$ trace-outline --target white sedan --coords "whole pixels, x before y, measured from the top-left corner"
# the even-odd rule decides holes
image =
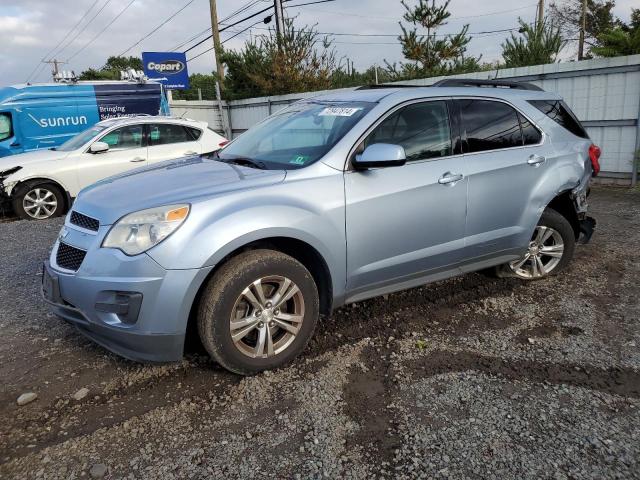
[[[207,127],[207,123],[179,118],[150,116],[108,119],[100,122],[69,140],[57,148],[29,152],[0,159],[0,201],[10,202],[15,213],[21,218],[39,220],[61,215],[69,208],[71,202],[83,188],[104,178],[153,163],[180,157],[210,153],[221,148],[228,141]]]

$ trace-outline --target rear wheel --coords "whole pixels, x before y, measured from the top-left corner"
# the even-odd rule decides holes
[[[205,348],[214,359],[224,367],[236,373],[247,375],[284,365],[297,356],[305,347],[312,335],[319,317],[319,299],[316,285],[309,271],[295,259],[279,252],[270,250],[255,250],[238,255],[222,266],[209,282],[204,291],[200,302],[197,321],[200,338]]]
[[[533,280],[540,279],[559,272],[571,261],[575,248],[575,234],[568,220],[552,209],[547,209],[543,214],[534,231],[527,250],[520,258],[498,268],[499,272],[503,275],[515,276],[527,280]]]
[[[36,184],[28,184],[20,187],[13,201],[14,212],[22,219],[29,220],[42,220],[59,216],[64,212],[65,205],[64,196],[61,189],[53,183],[38,183]]]

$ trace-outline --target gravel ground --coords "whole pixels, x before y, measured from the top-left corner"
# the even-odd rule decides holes
[[[49,314],[39,297],[40,267],[62,221],[0,223],[0,327],[3,333],[0,356],[0,478],[246,478],[256,476],[283,478],[640,478],[640,301],[640,193],[623,190],[595,188],[590,201],[599,226],[591,244],[579,248],[571,267],[560,276],[531,283],[469,275],[341,308],[321,324],[307,352],[289,367],[244,379],[225,372],[195,348],[181,363],[157,366],[141,365],[118,358],[81,337],[73,328]],[[17,398],[28,391],[37,394],[37,399],[18,407]]]

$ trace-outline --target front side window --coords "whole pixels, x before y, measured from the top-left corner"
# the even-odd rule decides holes
[[[161,123],[163,124],[151,124],[149,127],[149,140],[150,146],[164,145],[177,143],[181,143],[193,141],[192,137],[184,127],[180,125]]]
[[[5,140],[13,136],[12,117],[10,113],[0,113],[0,141]]]
[[[432,101],[413,104],[402,108],[385,119],[373,130],[365,140],[363,147],[378,143],[383,143],[399,145],[403,147],[408,161],[424,160],[451,155],[452,149],[449,119],[446,103],[442,101]]]
[[[469,153],[522,146],[522,136],[517,112],[510,106],[501,102],[486,100],[464,99],[466,100],[458,100],[461,114],[462,129],[466,134],[466,139]]]
[[[324,156],[375,104],[368,102],[350,102],[308,101],[295,104],[273,115],[241,135],[219,152],[218,156],[221,161],[236,161],[247,160],[256,162],[268,169],[293,169],[302,168],[315,162]]]
[[[104,135],[99,141],[106,143],[109,145],[110,150],[118,150],[140,148],[143,146],[143,125],[130,125],[128,126],[120,127]]]
[[[82,147],[108,128],[104,126],[97,126],[97,125],[87,129],[82,132],[71,138],[55,149],[61,151],[73,151]]]

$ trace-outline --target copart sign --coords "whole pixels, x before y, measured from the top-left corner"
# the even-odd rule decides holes
[[[184,52],[142,52],[142,60],[145,74],[148,78],[153,79],[161,83],[168,89],[189,89],[189,79],[187,67],[186,56]]]

